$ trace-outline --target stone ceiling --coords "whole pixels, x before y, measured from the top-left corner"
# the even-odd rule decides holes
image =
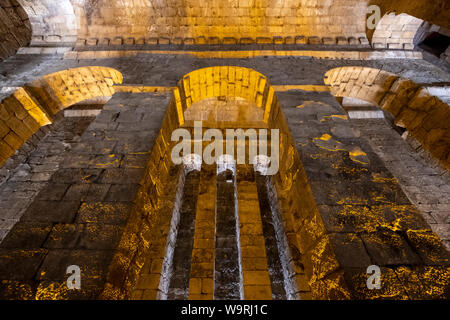
[[[163,39],[162,43],[180,39],[201,44],[197,39],[217,38],[224,43],[246,43],[245,39],[267,38],[270,42],[278,37],[281,44],[289,38],[296,43],[325,44],[365,44],[374,37],[372,30],[367,30],[366,25],[368,6],[374,4],[381,8],[381,16],[394,13],[398,14],[405,13],[417,18],[446,28],[450,28],[450,4],[444,0],[424,1],[400,0],[396,1],[376,0],[213,0],[207,1],[185,0],[4,0],[0,2],[0,9],[6,11],[21,6],[28,17],[32,31],[31,45],[73,43],[79,39],[97,43],[130,44],[153,43],[147,39]],[[417,26],[406,26],[401,31],[417,30]],[[408,39],[400,43],[401,48],[405,44],[410,44],[412,36],[408,35]],[[302,36],[305,42],[295,41]]]
[[[365,21],[366,5],[365,1],[331,0],[218,0],[207,1],[187,0],[125,0],[121,1],[99,0],[72,0],[80,28],[80,37],[111,37],[115,36],[130,37],[198,37],[265,37],[297,35],[325,37],[350,36],[358,37],[365,36]]]

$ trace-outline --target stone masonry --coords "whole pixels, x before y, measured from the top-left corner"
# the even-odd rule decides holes
[[[104,299],[108,300],[317,299],[450,299],[450,195],[449,177],[450,159],[448,87],[450,76],[446,68],[423,59],[427,56],[414,47],[417,34],[426,22],[448,27],[444,0],[425,4],[399,0],[397,13],[387,1],[323,0],[217,0],[201,3],[190,0],[148,1],[0,0],[0,59],[7,58],[0,63],[0,299]],[[279,150],[278,171],[267,177],[261,164],[222,163],[174,162],[174,135],[180,128],[192,135],[197,120],[220,133],[237,128],[267,130],[271,156]],[[393,121],[397,128],[380,119],[351,119],[340,103],[345,99],[360,99]],[[367,5],[380,5],[383,18],[375,30],[366,30]],[[67,289],[67,266],[81,267],[81,290]],[[367,289],[368,266],[380,266],[382,290]],[[203,152],[209,141],[202,141]]]
[[[448,179],[439,174],[439,169],[434,168],[423,158],[416,154],[414,149],[405,141],[403,140],[398,132],[391,128],[387,122],[383,120],[351,120],[358,129],[362,138],[367,140],[375,152],[383,161],[394,177],[398,180],[403,190],[410,200],[421,212],[424,218],[443,241],[447,248],[450,249],[450,244],[449,240],[450,234],[449,212],[450,208],[450,192]]]

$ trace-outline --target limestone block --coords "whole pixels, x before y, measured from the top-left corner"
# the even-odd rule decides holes
[[[336,44],[336,39],[329,37],[326,37],[322,38],[322,43],[326,45],[332,45]],[[309,42],[311,43],[309,44],[315,44],[313,43]]]
[[[124,42],[122,37],[116,37],[111,41],[111,45],[123,45]]]
[[[87,38],[86,45],[89,46],[94,46],[98,45],[99,41],[98,38],[89,38],[88,40]]]
[[[184,44],[187,45],[194,45],[195,43],[195,39],[193,38],[185,38],[184,40]]]
[[[158,44],[162,45],[166,45],[170,44],[170,39],[166,37],[162,37],[158,38]]]
[[[232,37],[224,37],[222,43],[225,44],[230,45],[237,44],[237,39]]]
[[[402,49],[402,45],[399,43],[388,43],[388,48],[391,49]]]
[[[345,37],[337,37],[337,44],[340,45],[357,44],[357,42],[355,38],[351,38],[353,39],[353,43],[350,42],[350,38],[348,39]]]
[[[129,37],[125,39],[124,44],[127,45],[134,45],[135,43],[135,38],[133,37]]]
[[[308,43],[314,45],[321,44],[322,42],[320,38],[316,36],[310,36],[312,37],[308,37]]]
[[[362,45],[369,45],[369,42],[367,38],[365,37],[361,37],[360,36],[359,41]]]
[[[152,37],[150,38],[146,38],[146,44],[153,45],[154,45],[158,44],[158,38]]]
[[[295,43],[298,44],[307,44],[308,39],[304,36],[296,36],[295,39]]]
[[[254,42],[255,41],[251,38],[240,38],[240,42],[238,43],[243,44],[253,44]]]

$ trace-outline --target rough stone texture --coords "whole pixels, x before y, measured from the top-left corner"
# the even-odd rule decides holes
[[[236,178],[231,170],[217,174],[217,191],[216,210],[215,263],[215,272],[214,279],[216,285],[213,298],[221,300],[237,300],[243,298],[243,285],[241,276],[240,257],[239,239],[238,232],[238,207],[236,189]]]
[[[30,22],[26,13],[17,1],[4,0],[0,2],[0,61],[1,61],[15,54],[18,48],[29,45],[31,37],[31,27]]]
[[[414,49],[414,41],[416,34],[423,22],[423,20],[404,14],[389,13],[384,16],[383,17],[378,24],[373,35],[372,42],[372,46],[376,48],[403,49],[411,50]]]
[[[197,210],[194,240],[194,244],[192,256],[196,258],[192,261],[190,273],[189,299],[196,300],[212,300],[214,292],[214,262],[215,240],[215,220],[216,198],[216,170],[215,166],[209,166],[204,165],[201,170],[199,195],[197,201]]]
[[[260,175],[259,173],[255,173],[255,177],[261,216],[262,231],[267,257],[268,269],[271,282],[272,299],[284,299],[288,298],[289,287],[286,283],[283,267],[283,265],[289,262],[284,256],[280,255],[280,249],[286,249],[281,242],[277,240],[277,232],[279,227],[274,221],[271,202],[277,202],[278,200],[269,197],[270,192],[267,186],[267,182],[264,176]]]
[[[201,259],[201,255],[192,257],[192,254],[194,242],[195,222],[197,201],[199,189],[199,178],[200,174],[197,170],[187,173],[184,181],[183,200],[180,210],[180,220],[178,224],[178,229],[172,264],[172,274],[170,279],[170,283],[168,295],[168,299],[174,300],[177,299],[187,299],[189,295],[189,286],[190,280],[189,278],[192,258],[195,260]]]
[[[81,1],[77,0],[61,0],[56,2],[49,0],[28,1],[24,0],[5,0],[2,5],[8,9],[12,7],[20,9],[20,18],[29,20],[32,37],[31,46],[56,46],[73,45],[77,40],[79,45],[102,46],[156,44],[230,44],[268,43],[342,45],[368,44],[367,38],[372,39],[372,30],[366,30],[367,6],[373,4],[380,5],[383,15],[391,12],[404,13],[441,26],[448,27],[448,16],[444,1],[435,1],[426,5],[404,0],[393,4],[384,0],[366,1],[346,0],[327,1],[323,0],[297,1],[243,0],[229,1],[219,0],[209,3],[200,3],[191,0],[151,1],[134,1],[128,0],[117,2],[102,0]],[[384,34],[382,29],[376,36],[377,44],[390,44],[394,49],[405,44],[409,48],[411,36],[407,34],[398,35]],[[415,32],[415,28],[395,31]],[[406,25],[402,20],[397,25]],[[391,40],[400,38],[406,41]]]
[[[40,188],[31,203],[25,204],[25,211],[24,215],[2,242],[2,256],[9,257],[10,261],[20,261],[19,250],[23,245],[30,253],[39,252],[40,269],[26,270],[19,276],[30,284],[27,294],[38,299],[94,298],[99,296],[103,289],[108,269],[129,216],[132,203],[135,199],[148,157],[158,131],[167,102],[163,96],[144,95],[134,96],[134,101],[126,94],[120,94],[106,105],[102,112],[82,136],[71,144],[71,149],[65,154],[57,150],[57,145],[49,141],[51,151],[61,154],[62,160],[55,169],[48,182],[48,187]],[[79,265],[82,270],[84,282],[83,290],[79,292],[68,291],[65,285],[66,278],[65,269],[72,264]],[[8,294],[17,288],[16,278],[10,275],[14,267],[2,264],[2,294]],[[143,106],[135,104],[136,100],[149,102]],[[126,115],[135,109],[134,116],[120,117]],[[123,122],[131,125],[125,128],[120,126]],[[50,155],[45,160],[51,162]],[[151,117],[143,120],[144,115]],[[63,130],[62,135],[68,134]]]
[[[373,0],[369,1],[369,5],[378,5],[381,9],[382,15],[392,12],[396,12],[398,14],[404,13],[435,24],[443,27],[450,28],[449,9],[449,3],[445,0],[436,0],[431,3],[427,2],[419,1],[399,0],[394,2],[389,0]]]
[[[47,75],[14,91],[10,96],[2,100],[0,104],[0,164],[2,164],[36,132],[40,127],[52,123],[54,117],[62,110],[76,103],[93,98],[108,97],[114,93],[113,84],[122,82],[122,75],[115,70],[110,68],[87,67],[67,70]]]
[[[379,106],[394,117],[395,124],[407,130],[412,137],[446,169],[450,170],[450,156],[448,152],[450,145],[447,138],[449,134],[450,127],[448,122],[449,112],[448,104],[432,94],[425,88],[418,85],[410,80],[404,79],[394,74],[372,68],[346,67],[332,70],[327,73],[325,82],[331,86],[331,92],[337,97],[346,97],[357,98]]]
[[[244,299],[250,300],[254,299],[259,300],[263,300],[280,297],[280,290],[277,286],[276,278],[273,277],[274,273],[282,270],[279,264],[275,270],[269,268],[274,266],[274,264],[269,265],[271,252],[268,249],[276,243],[269,237],[263,233],[264,228],[263,219],[259,205],[259,197],[255,179],[252,175],[243,176],[238,173],[237,192],[239,219],[239,230],[243,279]],[[284,292],[283,283],[281,280],[281,292]],[[278,255],[274,256],[277,260]]]
[[[382,159],[389,170],[398,181],[403,190],[410,200],[421,212],[424,218],[444,243],[450,251],[450,187],[449,180],[442,176],[442,168],[430,166],[406,141],[404,141],[399,133],[390,127],[388,123],[381,119],[379,120],[352,120],[352,122],[359,130],[362,138],[367,140],[376,154]]]
[[[40,192],[47,189],[47,194],[50,194],[52,187],[48,187],[49,182],[53,174],[57,171],[67,152],[76,144],[80,136],[92,120],[87,118],[60,118],[54,124],[49,127],[44,127],[39,131],[11,158],[7,162],[1,169],[2,179],[0,185],[0,205],[2,212],[0,226],[0,239],[2,240],[13,226],[20,220],[26,209]]]
[[[335,37],[339,36],[359,38],[365,36],[365,19],[366,3],[359,1],[350,1],[339,0],[331,2],[321,0],[307,1],[268,1],[264,0],[252,1],[247,0],[231,1],[221,0],[201,3],[190,0],[174,0],[166,2],[151,1],[143,2],[127,1],[115,2],[101,0],[87,2],[84,6],[72,0],[76,14],[80,22],[80,38],[93,42],[104,41],[114,44],[128,41],[134,43],[141,41],[168,41],[178,42],[187,41],[206,42],[221,41],[234,43],[247,41],[272,42],[274,37],[289,36],[290,41],[295,41],[295,36],[318,37]],[[355,15],[360,19],[348,19]]]
[[[30,1],[24,0],[17,0],[17,3],[21,5],[22,10],[29,19],[31,26],[32,34],[31,45],[43,45],[47,46],[62,45],[68,45],[76,43],[78,32],[77,19],[72,5],[70,0],[57,0],[59,1],[45,0]]]
[[[403,192],[398,183],[366,142],[358,138],[343,110],[329,93],[308,93],[300,91],[278,95],[298,150],[314,198],[313,203],[317,204],[320,218],[316,216],[311,217],[311,200],[304,199],[303,208],[293,209],[298,211],[299,220],[292,227],[298,228],[299,250],[307,275],[312,271],[316,280],[310,282],[313,295],[331,298],[379,298],[383,294],[395,299],[406,297],[415,298],[409,285],[401,282],[400,273],[405,268],[429,278],[433,272],[439,275],[434,279],[439,283],[447,283],[448,271],[440,274],[443,269],[435,267],[434,272],[427,269],[441,263],[448,267],[448,252]],[[384,274],[386,286],[379,292],[371,292],[360,282],[369,264],[378,264],[382,267],[386,267]],[[446,297],[445,286],[437,285],[435,293],[420,292],[422,298]],[[425,246],[433,244],[433,250],[419,249],[420,243]],[[340,126],[347,126],[347,132],[334,130]]]
[[[154,299],[167,297],[179,215],[182,203],[180,169],[172,165],[170,158],[170,135],[184,120],[184,111],[204,98],[242,95],[264,111],[265,127],[281,129],[280,172],[273,179],[268,191],[278,246],[279,255],[284,257],[283,276],[295,284],[288,297],[308,299],[348,298],[444,298],[449,277],[448,254],[402,190],[399,184],[367,142],[359,138],[342,108],[330,93],[295,90],[275,93],[268,80],[280,85],[296,84],[323,85],[323,75],[330,69],[349,65],[368,66],[410,75],[418,82],[447,81],[449,75],[422,61],[363,61],[319,60],[288,57],[244,59],[200,59],[170,55],[152,55],[133,58],[72,61],[31,56],[9,59],[0,66],[7,73],[17,72],[3,82],[5,86],[20,86],[49,72],[59,71],[69,67],[93,65],[110,66],[124,73],[126,84],[174,86],[181,80],[173,93],[116,93],[69,152],[50,180],[51,187],[41,190],[27,210],[23,218],[1,244],[2,293],[5,297],[54,298]],[[213,294],[211,287],[211,254],[202,270],[199,265],[201,260],[192,259],[189,288],[196,297],[210,298]],[[80,265],[87,278],[82,292],[72,293],[65,291],[64,274],[67,263]],[[212,240],[211,225],[223,223],[236,223],[236,218],[212,222],[210,218],[195,220],[193,259],[201,248],[196,239]],[[384,288],[381,292],[368,291],[365,286],[367,266],[376,262],[382,267]],[[216,207],[236,209],[235,191],[227,193],[217,192]],[[183,79],[184,75],[196,69],[213,65],[251,67],[269,76],[240,68],[213,68],[192,73]],[[256,205],[255,188],[251,185],[241,196]],[[203,203],[196,211],[196,217],[213,209]],[[222,175],[221,181],[214,181],[215,187],[227,187],[229,183]],[[271,284],[270,272],[265,272],[265,290]],[[196,234],[199,223],[205,223],[202,237]],[[236,239],[236,247],[240,248],[243,239]],[[258,273],[252,280],[263,281]],[[23,264],[16,273],[14,264]],[[200,195],[200,203],[210,199]],[[210,253],[212,243],[206,243]]]

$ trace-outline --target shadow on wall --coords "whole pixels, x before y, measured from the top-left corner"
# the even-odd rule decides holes
[[[60,111],[82,101],[98,97],[108,97],[114,94],[113,85],[122,83],[122,74],[115,69],[103,67],[82,67],[62,71],[47,75],[20,88],[0,103],[0,167],[17,150],[41,127],[52,123],[54,116]]]

